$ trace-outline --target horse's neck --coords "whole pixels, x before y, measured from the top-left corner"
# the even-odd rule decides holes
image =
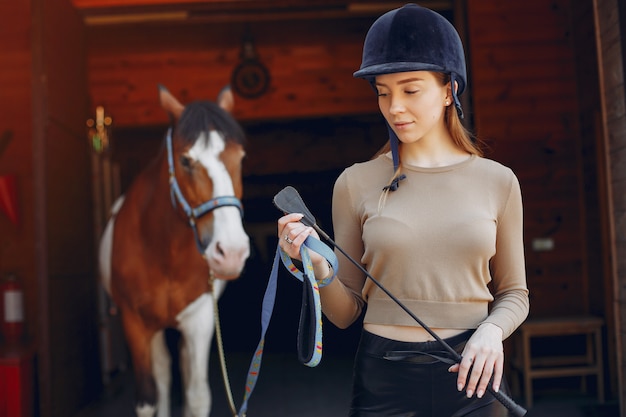
[[[142,221],[159,228],[169,235],[175,236],[177,231],[184,231],[188,226],[186,220],[179,212],[178,206],[173,205],[170,190],[167,158],[165,153],[161,152],[149,165],[145,167],[135,180],[131,190],[131,197],[135,199],[135,206]]]
[[[151,204],[155,205],[154,210],[162,210],[164,205],[159,203],[166,195],[168,200],[170,191],[167,159],[165,152],[160,152],[157,157],[150,162],[139,174],[135,180],[134,187],[138,195],[145,204]]]

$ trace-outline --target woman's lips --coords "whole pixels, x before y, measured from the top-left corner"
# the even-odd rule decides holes
[[[402,129],[406,129],[411,123],[412,122],[395,122],[394,125],[396,128],[402,130]]]

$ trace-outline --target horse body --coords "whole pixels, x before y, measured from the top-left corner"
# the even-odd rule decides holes
[[[152,417],[157,410],[159,417],[169,416],[170,360],[164,337],[164,328],[175,328],[181,331],[181,370],[185,387],[185,416],[208,417],[211,400],[207,379],[209,349],[214,330],[213,304],[224,289],[225,280],[238,278],[249,254],[249,240],[243,229],[240,208],[232,205],[219,205],[191,221],[180,198],[175,199],[170,182],[173,173],[183,199],[193,207],[220,197],[239,199],[242,193],[241,176],[242,144],[227,137],[228,132],[218,133],[213,126],[205,126],[201,129],[184,127],[190,122],[182,119],[200,115],[203,124],[211,123],[204,107],[189,107],[189,114],[180,115],[184,108],[165,90],[161,90],[162,100],[167,110],[181,119],[171,139],[171,154],[165,148],[152,163],[140,173],[124,196],[114,206],[114,212],[102,238],[100,250],[100,267],[104,285],[119,308],[135,374],[137,398],[136,412],[141,417]],[[191,132],[197,137],[185,140],[181,136]]]

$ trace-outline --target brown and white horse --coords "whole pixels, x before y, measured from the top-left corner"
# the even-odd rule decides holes
[[[136,411],[138,416],[170,416],[171,359],[165,342],[164,329],[173,327],[181,332],[181,372],[185,390],[185,416],[208,417],[212,404],[207,372],[210,346],[215,327],[213,304],[225,288],[225,280],[238,278],[249,255],[249,239],[243,228],[241,203],[242,187],[243,130],[229,114],[233,104],[231,89],[222,90],[217,102],[199,101],[183,106],[165,89],[160,88],[161,104],[176,124],[167,134],[164,147],[154,161],[138,175],[126,193],[116,201],[100,244],[100,273],[105,287],[120,311],[125,335],[130,350],[136,385]]]

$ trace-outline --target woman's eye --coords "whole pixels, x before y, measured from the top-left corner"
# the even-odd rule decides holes
[[[407,90],[405,91],[407,95],[408,94],[415,94],[419,92],[419,90],[415,89],[417,90]]]

